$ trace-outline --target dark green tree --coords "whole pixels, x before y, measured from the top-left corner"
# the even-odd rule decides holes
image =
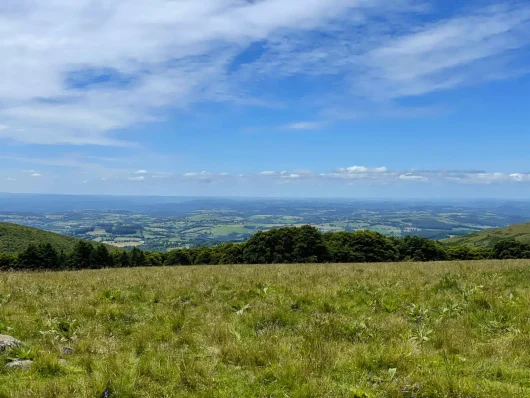
[[[168,253],[166,257],[165,264],[170,266],[177,265],[191,265],[194,263],[190,257],[189,250],[185,249],[176,249],[178,250],[173,250]]]
[[[530,259],[530,245],[513,239],[508,239],[500,241],[495,244],[493,249],[495,258],[500,259]]]
[[[208,265],[212,264],[212,258],[213,260],[212,253],[212,249],[208,247],[204,247],[202,248],[201,248],[197,255],[195,259],[194,264],[199,265]]]
[[[41,259],[38,247],[36,245],[30,244],[24,251],[19,254],[18,259],[18,267],[22,269],[37,269],[41,268]]]
[[[18,266],[18,260],[17,255],[8,253],[0,253],[0,271],[2,270],[6,270],[10,269],[15,268]]]
[[[96,246],[93,255],[93,266],[96,268],[112,268],[114,265],[113,257],[111,255],[108,249],[105,245],[101,244]]]
[[[94,249],[92,245],[84,241],[79,241],[75,247],[71,255],[71,267],[75,269],[89,269],[94,267],[93,259]]]
[[[477,248],[465,246],[455,246],[451,247],[447,247],[446,250],[449,260],[478,260],[489,259],[494,257],[494,253],[492,249],[486,248]]]
[[[405,261],[419,261],[423,262],[430,261],[444,261],[448,259],[448,255],[445,247],[438,242],[416,236],[407,236],[402,239],[398,240],[400,260]]]
[[[146,260],[145,255],[143,251],[135,247],[130,251],[129,256],[129,265],[132,267],[142,267],[146,265]]]
[[[328,250],[326,246],[321,232],[313,226],[306,225],[296,229],[294,236],[293,249],[293,259],[295,262],[306,263],[316,263],[326,261],[328,258]]]
[[[119,255],[119,259],[118,263],[120,267],[129,267],[130,265],[129,255],[125,251],[121,251]]]
[[[165,253],[149,252],[144,252],[145,256],[145,260],[146,266],[163,266],[165,262],[166,258],[166,257]]]
[[[215,264],[241,264],[243,261],[243,247],[239,244],[228,243],[214,249],[214,256],[216,259]]]
[[[328,233],[323,236],[328,247],[330,260],[334,262],[341,262],[345,263],[352,262],[391,262],[398,261],[399,257],[398,251],[393,241],[389,238],[379,233],[371,231],[359,231],[355,232],[344,232]]]
[[[47,243],[48,244],[43,244],[39,245],[37,250],[40,258],[39,264],[38,268],[43,269],[52,270],[62,268],[59,259],[59,255],[57,251],[53,247],[51,244]]]

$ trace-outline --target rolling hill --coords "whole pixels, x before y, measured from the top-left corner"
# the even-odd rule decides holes
[[[525,223],[523,224],[518,224],[509,226],[504,228],[487,230],[474,233],[464,236],[447,239],[442,241],[443,244],[449,246],[456,246],[460,245],[478,247],[491,247],[501,240],[510,239],[515,239],[521,242],[530,243],[530,223]]]
[[[0,223],[0,252],[13,253],[22,251],[31,244],[50,244],[57,250],[63,250],[67,252],[71,251],[80,239],[66,236],[29,227],[8,223]]]

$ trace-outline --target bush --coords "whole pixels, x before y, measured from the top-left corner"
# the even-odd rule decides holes
[[[260,231],[255,234],[244,244],[243,255],[243,262],[249,264],[294,263],[302,263],[317,260],[316,262],[322,262],[328,259],[328,251],[321,233],[315,227],[309,226],[304,226],[300,228],[290,227],[275,229],[265,232]]]
[[[189,251],[186,249],[181,249],[179,250],[173,250],[168,253],[165,261],[165,265],[173,266],[174,265],[190,265],[192,264],[192,260],[190,257]]]
[[[495,244],[493,250],[495,258],[500,259],[530,259],[530,245],[517,241],[514,239],[510,239],[506,240],[503,240]]]
[[[0,253],[0,271],[16,268],[18,264],[18,259],[16,255],[7,253]]]
[[[388,238],[381,234],[371,231],[359,231],[357,232],[347,232],[329,233],[325,234],[325,241],[329,251],[329,257],[332,262],[393,262],[399,260],[398,251],[394,243]]]
[[[494,253],[492,249],[484,248],[473,248],[465,246],[455,246],[446,248],[448,259],[452,261],[457,260],[478,260],[489,259],[494,257]]]
[[[438,242],[416,236],[407,236],[398,241],[399,256],[401,261],[418,261],[422,262],[433,261],[444,261],[448,259],[448,255],[444,246],[443,246]]]

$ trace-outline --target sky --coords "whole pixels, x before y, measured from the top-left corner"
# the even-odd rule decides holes
[[[530,198],[530,5],[529,1],[363,0],[1,0],[0,11],[0,192],[137,195],[421,198]]]

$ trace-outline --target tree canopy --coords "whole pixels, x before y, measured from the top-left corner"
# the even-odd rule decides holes
[[[17,254],[9,253],[0,253],[0,269],[44,270],[73,269],[95,269],[93,268],[190,265],[303,263],[359,263],[411,261],[433,261],[495,259],[515,259],[530,258],[530,245],[513,240],[500,241],[492,248],[472,248],[461,246],[444,246],[439,242],[416,236],[407,236],[403,238],[388,237],[373,231],[339,232],[321,233],[317,228],[310,226],[280,228],[257,232],[248,241],[241,243],[227,243],[219,246],[172,250],[168,253],[158,253],[145,251],[135,248],[129,251],[118,251],[110,252],[107,246],[86,241],[78,240],[72,250],[66,252],[50,243],[30,244]]]

